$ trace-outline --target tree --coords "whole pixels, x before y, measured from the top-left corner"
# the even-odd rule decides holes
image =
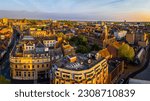
[[[133,61],[135,54],[135,53],[134,49],[127,44],[123,44],[119,49],[118,53],[120,57],[124,58],[130,61]]]
[[[57,34],[58,37],[62,37],[63,39],[64,35],[61,31],[60,33]]]
[[[87,46],[88,44],[87,38],[84,36],[80,35],[76,37],[76,36],[73,37],[69,40],[71,44],[75,44],[77,46],[82,45]]]
[[[98,44],[94,43],[91,47],[91,51],[97,51],[101,49],[99,47]]]
[[[5,77],[1,75],[0,78],[0,84],[9,84],[11,82],[5,78]]]
[[[79,45],[77,50],[75,51],[78,53],[84,53],[82,54],[87,53],[91,50],[88,50],[91,48],[81,45]]]
[[[69,42],[73,45],[77,46],[77,48],[76,52],[79,53],[87,53],[91,50],[90,49],[88,45],[88,41],[86,37],[82,35],[78,35],[80,36],[75,36],[70,39]]]
[[[133,61],[135,54],[135,52],[133,48],[131,46],[127,52],[127,58],[132,61]]]

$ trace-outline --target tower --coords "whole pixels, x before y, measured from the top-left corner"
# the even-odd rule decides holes
[[[104,26],[104,40],[106,40],[107,42],[108,36],[108,28],[106,24]]]
[[[108,28],[106,24],[107,23],[104,23],[103,28],[103,48],[106,48],[106,46],[108,43]]]

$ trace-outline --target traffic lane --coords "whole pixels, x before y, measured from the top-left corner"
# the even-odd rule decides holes
[[[10,79],[10,68],[9,55],[15,44],[16,40],[17,39],[20,37],[17,37],[16,33],[13,34],[12,43],[8,49],[7,52],[4,57],[0,62],[0,75],[2,75],[6,77],[8,79]]]
[[[142,72],[136,75],[134,78],[145,80],[150,80],[150,75],[149,77],[150,69],[150,62],[148,66],[148,67]]]
[[[1,72],[4,77],[5,75],[5,78],[10,80],[10,64],[7,60],[7,62],[5,62],[3,66],[5,67]]]

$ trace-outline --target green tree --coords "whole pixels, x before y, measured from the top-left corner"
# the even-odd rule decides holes
[[[87,39],[85,36],[79,35],[81,36],[78,36],[76,41],[76,45],[82,45],[86,46],[88,44]]]
[[[87,46],[88,42],[86,37],[81,35],[80,35],[76,37],[72,37],[69,41],[71,41],[69,42],[76,45],[77,46],[82,45]]]
[[[0,78],[0,84],[9,84],[11,82],[5,78],[5,77],[1,75]]]
[[[135,54],[135,53],[134,49],[127,44],[123,44],[119,49],[118,53],[120,57],[124,58],[128,60],[133,61]]]
[[[80,45],[76,51],[78,53],[84,53],[82,54],[87,53],[90,51],[90,48],[82,45]]]
[[[135,55],[135,54],[134,50],[131,46],[127,52],[127,58],[132,61],[133,61],[133,59]]]
[[[64,35],[61,31],[60,33],[57,33],[58,38],[59,37],[62,37],[63,39]]]
[[[77,48],[76,52],[79,53],[86,53],[90,52],[90,47],[88,45],[88,41],[86,37],[82,35],[78,35],[80,36],[75,36],[73,37],[69,40],[70,44],[77,46]]]
[[[99,47],[98,44],[94,43],[91,47],[91,51],[97,51],[101,49]]]

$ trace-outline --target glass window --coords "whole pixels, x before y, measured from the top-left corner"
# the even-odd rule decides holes
[[[21,76],[21,71],[20,71],[18,76]]]
[[[30,72],[28,72],[28,77],[30,77]]]
[[[16,76],[20,75],[19,74],[17,70],[16,72]]]
[[[32,72],[32,76],[34,77],[34,72]]]
[[[24,72],[24,77],[26,77],[26,72]]]

